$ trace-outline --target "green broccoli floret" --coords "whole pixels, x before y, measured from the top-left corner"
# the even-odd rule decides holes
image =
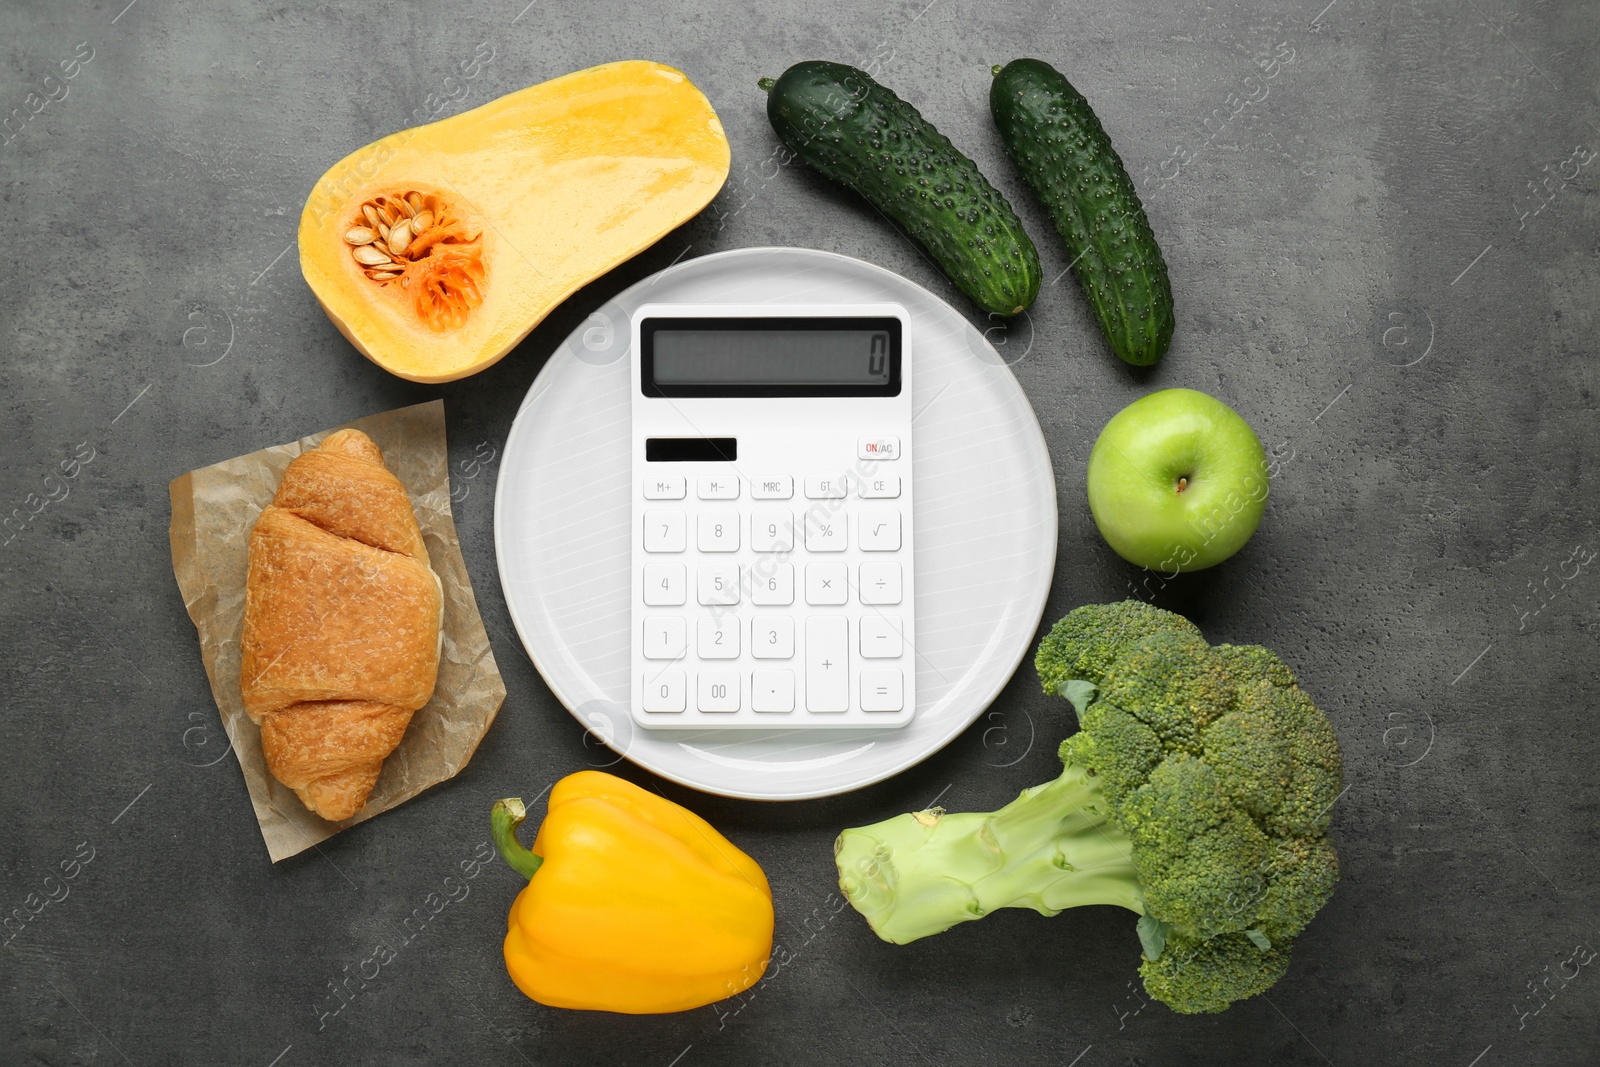
[[[1126,647],[1142,637],[1160,633],[1176,633],[1200,636],[1200,630],[1185,617],[1132,599],[1114,603],[1079,607],[1058,621],[1042,641],[1034,660],[1046,694],[1067,695],[1059,688],[1068,680],[1082,680],[1098,687],[1107,671]]]
[[[1056,624],[1041,646],[1035,662],[1047,693],[1066,695],[1077,706],[1080,730],[1060,745],[1064,774],[993,813],[947,814],[936,808],[841,833],[835,848],[842,890],[882,939],[902,944],[1005,907],[1030,907],[1046,915],[1087,904],[1115,904],[1138,913],[1143,979],[1148,993],[1181,1013],[1214,1012],[1271,987],[1287,970],[1293,940],[1331,896],[1338,874],[1336,853],[1325,837],[1342,774],[1338,741],[1331,726],[1274,653],[1258,646],[1209,645],[1188,620],[1135,601],[1078,608]]]
[[[1165,951],[1156,960],[1145,959],[1140,972],[1147,992],[1176,1011],[1189,1014],[1213,1013],[1225,1010],[1232,1002],[1267,990],[1287,972],[1290,954],[1287,948],[1271,943],[1265,949],[1241,932],[1199,940],[1185,939],[1168,940]]]

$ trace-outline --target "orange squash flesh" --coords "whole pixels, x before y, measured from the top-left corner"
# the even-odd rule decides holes
[[[729,147],[720,122],[706,98],[679,70],[637,59],[589,68],[505,96],[467,113],[385,137],[336,163],[314,186],[301,217],[299,243],[302,273],[333,323],[366,357],[400,377],[421,382],[446,382],[470,375],[497,362],[571,293],[646,248],[705,208],[729,174]],[[357,228],[377,229],[362,207],[378,204],[378,224],[406,222],[407,203],[428,212],[429,231],[415,235],[391,265],[358,263],[346,235]],[[375,261],[390,251],[378,236],[364,254]]]

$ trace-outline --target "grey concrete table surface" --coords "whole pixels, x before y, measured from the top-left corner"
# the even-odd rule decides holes
[[[0,950],[0,1064],[867,1064],[1577,1064],[1600,1060],[1600,976],[1585,964],[1597,930],[1596,645],[1596,389],[1600,7],[1571,0],[1375,0],[1001,5],[962,0],[748,6],[705,0],[670,6],[475,0],[461,5],[13,0],[0,9],[0,214],[9,260],[0,307],[0,508],[12,518],[3,536],[0,902],[14,921]],[[1276,988],[1219,1016],[1183,1017],[1138,998],[1132,921],[1111,909],[1002,913],[905,948],[878,943],[853,911],[833,912],[831,842],[839,829],[925,806],[988,810],[1055,773],[1054,746],[1071,722],[1024,667],[984,718],[937,756],[884,784],[826,801],[764,806],[660,787],[719,826],[770,873],[786,965],[751,996],[675,1016],[635,1017],[551,1010],[525,1000],[507,980],[498,947],[518,879],[495,865],[344,1000],[330,993],[473,852],[495,796],[529,794],[606,757],[553,699],[517,642],[498,586],[492,539],[493,472],[469,463],[502,443],[521,396],[555,345],[612,293],[681,257],[764,244],[812,245],[900,271],[978,317],[917,250],[865,205],[796,166],[776,168],[757,78],[817,56],[869,65],[971,153],[1017,206],[1038,242],[1048,281],[1029,318],[998,334],[1050,442],[1061,500],[1060,553],[1046,621],[1081,603],[1143,593],[1194,617],[1214,640],[1263,641],[1282,652],[1339,728],[1349,782],[1333,823],[1344,879]],[[179,473],[363,415],[440,396],[446,403],[464,549],[510,693],[499,721],[461,776],[297,859],[270,865],[215,711],[169,563],[167,481]],[[296,268],[294,229],[311,183],[340,156],[441,106],[445,115],[574,69],[641,55],[684,68],[718,108],[733,145],[733,175],[710,210],[575,296],[491,371],[439,388],[402,382],[358,356],[322,315]],[[1021,54],[1052,60],[1087,93],[1129,163],[1171,264],[1179,322],[1171,353],[1153,373],[1131,374],[1104,350],[1045,218],[1004,158],[986,112],[989,65]],[[1238,557],[1211,571],[1153,584],[1106,549],[1086,512],[1084,460],[1103,421],[1144,391],[1174,384],[1207,389],[1243,412],[1282,461],[1262,530]],[[486,42],[493,58],[469,79],[458,64]]]

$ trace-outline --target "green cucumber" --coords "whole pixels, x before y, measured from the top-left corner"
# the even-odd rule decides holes
[[[775,81],[763,79],[769,120],[780,139],[801,159],[823,175],[856,191],[921,245],[950,279],[981,308],[993,314],[1014,315],[1029,306],[1038,294],[1042,277],[1036,249],[1011,206],[970,160],[907,103],[858,68],[824,61],[807,61],[793,65]]]
[[[1040,60],[1023,58],[995,68],[990,97],[991,109],[1006,151],[1048,211],[1063,240],[1077,278],[1115,354],[1131,365],[1144,366],[1157,362],[1167,351],[1175,324],[1168,270],[1141,202],[1119,156],[1086,99],[1059,72]]]

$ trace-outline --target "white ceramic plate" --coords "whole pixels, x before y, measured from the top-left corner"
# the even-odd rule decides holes
[[[501,461],[495,508],[496,547],[502,586],[518,634],[548,686],[581,723],[621,755],[665,778],[715,794],[763,800],[807,799],[843,793],[885,779],[938,751],[983,713],[1030,650],[1052,580],[1058,525],[1053,471],[1043,436],[1027,398],[996,351],[960,313],[916,284],[872,264],[829,253],[791,248],[753,248],[713,254],[668,268],[619,294],[563,342],[536,378],[513,423]],[[627,709],[630,677],[630,432],[629,315],[644,303],[677,302],[791,304],[895,302],[912,314],[914,389],[917,708],[909,726],[881,731],[690,732],[636,728]]]

